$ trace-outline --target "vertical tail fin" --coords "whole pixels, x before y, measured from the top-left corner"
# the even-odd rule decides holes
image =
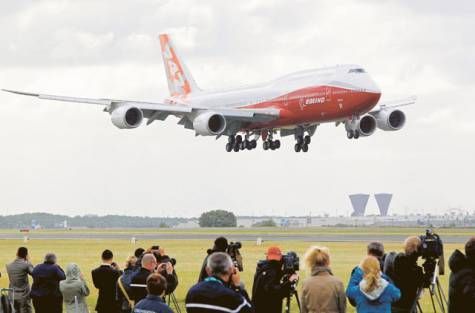
[[[162,55],[166,72],[170,94],[173,96],[185,95],[200,90],[197,85],[188,69],[178,55],[176,50],[168,34],[159,34]]]

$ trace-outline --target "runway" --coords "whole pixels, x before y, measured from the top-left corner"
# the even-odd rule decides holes
[[[318,235],[290,234],[286,235],[278,234],[255,233],[249,234],[227,234],[223,232],[222,234],[190,233],[140,233],[139,230],[137,234],[129,233],[116,233],[108,232],[88,233],[84,232],[76,233],[47,233],[36,232],[28,233],[0,233],[0,239],[7,240],[23,240],[25,235],[31,240],[126,240],[130,240],[133,236],[137,240],[210,240],[210,241],[221,235],[226,236],[229,240],[236,241],[256,241],[258,237],[265,241],[270,241],[274,242],[285,241],[324,242],[367,242],[376,240],[386,242],[403,242],[408,235],[380,234],[330,234]],[[468,238],[466,235],[445,235],[441,237],[445,243],[465,243]]]

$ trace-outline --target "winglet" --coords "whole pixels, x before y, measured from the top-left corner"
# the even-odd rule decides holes
[[[20,91],[11,90],[7,89],[1,89],[2,91],[10,93],[22,95],[31,96],[39,97],[39,94],[35,93],[26,92]]]

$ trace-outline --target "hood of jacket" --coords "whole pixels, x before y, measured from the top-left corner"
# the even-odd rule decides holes
[[[468,261],[466,257],[461,251],[457,249],[454,252],[451,256],[449,260],[449,266],[452,272],[457,272],[467,267],[469,262]]]
[[[368,283],[364,278],[359,284],[360,290],[366,298],[367,298],[372,301],[374,301],[378,299],[382,294],[389,284],[385,279],[380,278],[378,281],[378,285],[376,288],[369,292],[365,291],[367,287]]]
[[[328,267],[324,267],[316,266],[312,268],[311,276],[316,276],[325,273],[329,273],[327,274],[333,275],[330,268]]]
[[[80,279],[80,275],[81,273],[78,265],[74,263],[72,263],[68,265],[66,269],[66,280],[69,281],[79,280]]]

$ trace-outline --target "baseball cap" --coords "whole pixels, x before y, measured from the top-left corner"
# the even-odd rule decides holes
[[[269,247],[266,254],[267,256],[267,260],[271,261],[269,260],[281,261],[282,257],[282,253],[279,247],[275,246],[270,246],[272,247]]]

